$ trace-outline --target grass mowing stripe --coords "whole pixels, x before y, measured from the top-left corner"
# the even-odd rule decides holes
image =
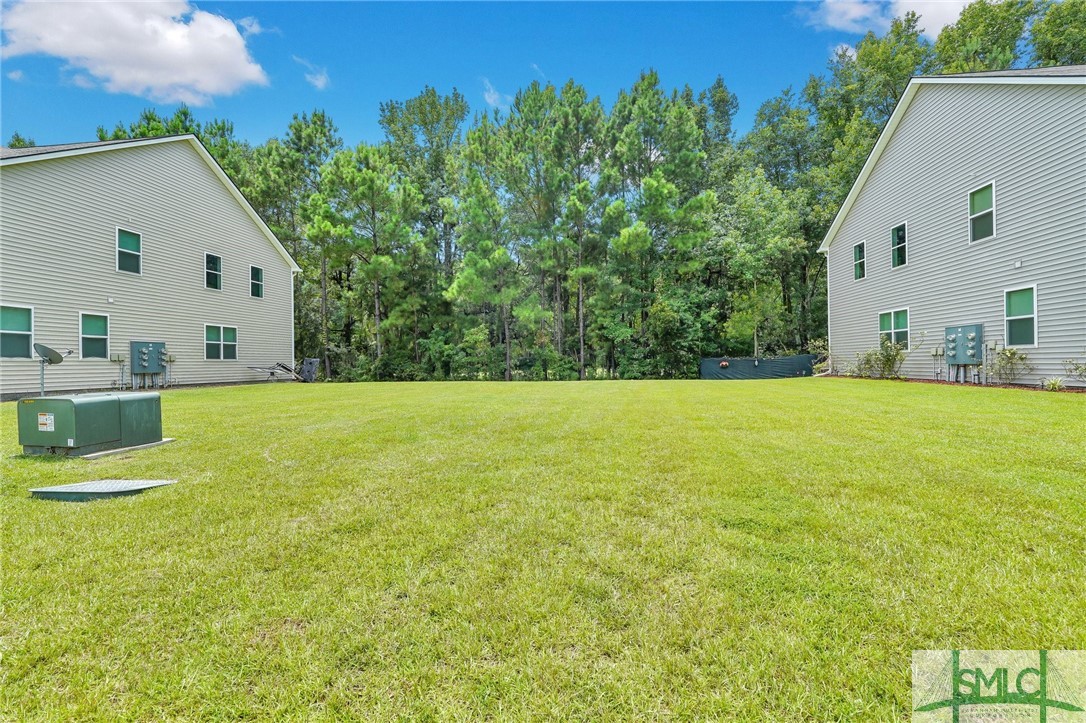
[[[16,456],[14,405],[2,405],[3,604],[0,715],[5,718],[258,719],[578,718],[907,719],[910,652],[918,648],[1086,648],[1086,464],[1083,397],[1006,390],[831,379],[744,382],[278,385],[167,391],[163,396],[164,428],[178,443],[98,461],[29,459]],[[29,500],[28,488],[103,478],[177,477],[177,486],[107,502],[64,504]]]

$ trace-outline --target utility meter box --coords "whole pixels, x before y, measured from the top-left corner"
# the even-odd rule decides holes
[[[131,363],[130,367],[133,374],[159,374],[165,372],[168,353],[165,342],[143,341],[130,341]]]
[[[946,352],[945,361],[948,366],[973,365],[983,364],[984,345],[982,324],[973,324],[949,327],[945,329],[944,339]]]
[[[65,396],[24,398],[17,403],[19,442],[23,447],[24,454],[34,455],[78,456],[106,450],[147,444],[162,440],[161,407],[158,393],[93,393]]]

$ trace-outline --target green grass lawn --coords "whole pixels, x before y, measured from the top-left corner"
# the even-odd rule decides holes
[[[0,620],[0,719],[31,719],[582,719],[905,720],[910,716],[910,651],[934,648],[1086,648],[1086,396],[837,379],[742,382],[457,383],[318,385],[282,384],[164,392],[166,446],[96,461],[20,458],[13,403],[2,405],[3,616]],[[180,484],[131,497],[81,504],[31,500],[28,488],[105,478],[178,478]]]

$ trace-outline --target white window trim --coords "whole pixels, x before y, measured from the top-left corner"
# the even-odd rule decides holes
[[[902,307],[896,309],[888,310],[884,310],[877,313],[876,320],[876,326],[878,327],[879,318],[884,314],[890,313],[891,317],[891,329],[889,333],[892,341],[896,332],[904,331],[906,335],[905,351],[911,351],[911,307]],[[907,326],[903,329],[895,329],[893,326],[895,312],[905,311],[907,316]],[[881,337],[884,332],[879,329],[878,334],[878,339],[881,349]]]
[[[966,194],[967,226],[967,238],[970,244],[985,242],[997,238],[996,199],[996,191],[994,179],[971,190]],[[972,214],[971,203],[971,196],[978,191],[989,186],[992,188],[992,206],[990,210],[981,212],[976,214]],[[989,212],[992,214],[992,235],[983,238],[974,240],[972,238],[972,223],[973,219]]]
[[[134,231],[130,229],[117,226],[115,229],[114,246],[115,244],[115,264],[114,268],[115,272],[131,275],[143,275],[143,268],[142,258],[143,254],[142,237],[142,233]],[[139,257],[139,272],[133,272],[120,269],[119,264],[119,258],[122,251],[119,244],[121,230],[138,236],[140,240],[140,250],[138,253],[127,250],[122,250],[126,253],[135,254]]]
[[[2,303],[0,306],[5,306],[11,308],[26,309],[30,311],[31,317],[30,330],[29,334],[30,338],[30,357],[0,357],[0,358],[12,360],[34,360],[34,339],[35,317],[35,308],[32,306],[10,303]],[[6,331],[0,330],[3,333],[25,335],[29,332],[15,331]]]
[[[205,251],[204,256],[203,273],[204,289],[222,292],[224,285],[223,257],[219,254]],[[207,283],[207,274],[210,273],[207,267],[209,255],[219,259],[219,271],[217,272],[219,277],[219,288],[210,287]]]
[[[1003,290],[1002,304],[1004,319],[1003,329],[1004,341],[1004,345],[1009,348],[1025,349],[1028,348],[1036,348],[1039,346],[1038,301],[1037,284],[1031,284]],[[1025,290],[1032,289],[1033,293],[1033,313],[1030,315],[1007,317],[1007,295],[1012,292]],[[1008,325],[1008,321],[1029,318],[1033,318],[1033,334],[1034,340],[1033,344],[1010,344],[1009,340]]]
[[[108,361],[110,356],[111,322],[110,315],[106,313],[90,312],[79,311],[79,321],[78,333],[79,341],[79,359],[103,360]],[[86,335],[82,333],[83,317],[87,315],[105,317],[107,320],[107,332],[106,336]],[[85,357],[83,354],[83,338],[94,339],[105,339],[107,346],[105,357]]]
[[[855,282],[865,280],[867,277],[867,264],[868,256],[866,250],[866,240],[865,240],[853,245],[853,281]],[[856,266],[859,262],[855,258],[855,248],[859,246],[863,247],[863,254],[864,274],[858,278],[855,276]]]
[[[221,361],[228,362],[234,362],[239,361],[238,355],[233,359],[226,359],[222,357],[222,348],[224,343],[222,339],[223,335],[222,329],[227,328],[232,328],[235,332],[235,341],[232,342],[236,349],[240,346],[238,332],[238,327],[225,324],[209,323],[203,324],[203,336],[201,342],[205,361],[217,362]],[[220,358],[216,359],[207,358],[206,345],[214,342],[208,342],[206,336],[206,330],[210,327],[216,327],[220,329],[220,341],[218,342],[220,349]]]
[[[891,226],[890,266],[891,270],[903,268],[909,265],[911,255],[908,249],[909,237],[908,224],[906,220],[901,223],[895,224]],[[906,242],[901,245],[905,247],[906,262],[902,264],[895,266],[893,262],[894,258],[894,250],[899,246],[895,246],[895,239],[892,232],[897,228],[902,226],[905,227]]]
[[[257,298],[261,299],[265,298],[263,293],[265,289],[264,274],[264,267],[258,267],[254,265],[250,265],[249,294],[250,298]],[[261,269],[261,282],[254,282],[252,278],[252,273],[253,269]],[[261,296],[257,297],[252,294],[252,283],[259,283],[261,290]]]

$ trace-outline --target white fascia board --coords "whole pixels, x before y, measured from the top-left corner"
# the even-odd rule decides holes
[[[139,147],[180,141],[196,137],[191,135],[176,135],[154,138],[134,139],[123,142],[105,144],[36,153],[0,159],[0,166],[18,165],[43,160],[71,157],[123,148]]]
[[[983,76],[958,77],[952,76],[941,77],[915,77],[911,80],[876,143],[850,191],[842,205],[818,250],[821,253],[826,253],[863,186],[890,140],[912,101],[920,85],[966,84],[1003,85],[1086,85],[1086,76],[1003,76],[999,77]]]
[[[282,244],[236,186],[202,144],[193,134],[181,137],[189,142],[212,170],[231,194],[264,234],[287,263],[293,274],[302,271]]]
[[[914,78],[908,85],[886,125],[883,129],[851,189],[843,203],[818,250],[821,253],[827,253],[830,245],[835,236],[886,146],[889,142],[917,91],[917,82]]]
[[[970,84],[1003,85],[1007,84],[1022,85],[1081,85],[1086,84],[1086,76],[972,76],[968,77],[944,76],[925,76],[913,78],[911,82],[918,84]]]
[[[267,225],[194,134],[142,139],[135,139],[127,142],[70,149],[14,157],[0,160],[2,166],[15,165],[49,159],[57,159],[110,151],[115,149],[147,146],[174,142],[187,141],[195,150],[261,231],[288,265],[293,273],[299,273],[301,269]]]

